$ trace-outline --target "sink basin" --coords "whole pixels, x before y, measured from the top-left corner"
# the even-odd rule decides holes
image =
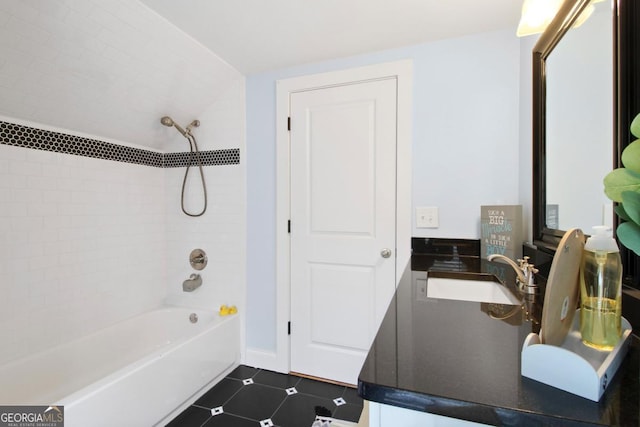
[[[520,301],[505,287],[499,283],[493,281],[483,280],[474,280],[436,277],[428,277],[427,282],[427,297],[432,298],[490,303],[516,305],[520,305]]]

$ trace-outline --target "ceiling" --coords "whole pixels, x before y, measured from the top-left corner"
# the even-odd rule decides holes
[[[245,75],[286,67],[442,39],[506,28],[516,29],[522,3],[517,0],[249,0],[222,1],[200,0],[140,0],[217,54]]]
[[[244,76],[281,68],[499,29],[516,29],[521,2],[514,0],[241,0],[228,1],[196,0],[60,0],[53,1],[6,0],[0,2],[0,117],[65,129],[85,135],[163,150],[168,133],[175,138],[175,132],[159,125],[159,117],[169,113],[179,123],[187,123],[211,106],[229,86]]]

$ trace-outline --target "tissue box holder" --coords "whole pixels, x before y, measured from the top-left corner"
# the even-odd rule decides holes
[[[601,397],[615,374],[626,354],[631,333],[631,326],[627,320],[622,317],[622,336],[614,349],[610,351],[600,351],[582,344],[580,330],[580,315],[579,310],[574,317],[572,326],[562,345],[558,346],[541,344],[538,334],[530,333],[523,344],[521,362],[521,375],[597,402]]]

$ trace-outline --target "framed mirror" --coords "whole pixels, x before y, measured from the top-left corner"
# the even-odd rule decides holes
[[[614,27],[615,6],[608,1],[594,0],[566,0],[553,21],[539,39],[533,50],[533,78],[534,198],[533,227],[535,244],[553,250],[565,230],[576,227],[589,234],[593,225],[614,225],[613,206],[603,193],[602,179],[614,166],[614,130],[615,100],[613,59],[614,55]]]
[[[622,151],[634,138],[629,131],[630,122],[640,111],[640,25],[640,2],[636,0],[565,0],[553,21],[540,37],[533,50],[533,238],[536,251],[553,254],[565,229],[578,226],[589,235],[591,226],[598,222],[611,221],[614,227],[620,220],[604,205],[610,202],[603,198],[602,179],[611,169],[622,166],[620,159]],[[603,49],[607,51],[609,67],[593,74],[586,63],[570,72],[563,69],[563,59],[555,57],[565,54],[565,42],[570,46],[576,43],[575,36],[592,30],[597,31],[608,41],[592,40],[580,48],[586,56],[568,62],[591,61],[591,65],[607,63],[607,58],[601,56],[596,60],[594,49]],[[624,284],[640,289],[640,258],[621,246],[621,254],[625,270]],[[593,164],[582,142],[590,137],[576,130],[582,126],[594,126],[598,128],[590,131],[598,135],[599,147],[590,149],[605,161]],[[591,204],[581,205],[579,201],[556,195],[563,192],[583,193]],[[601,93],[603,77],[609,74],[610,104]],[[596,7],[590,17],[576,29],[575,24],[590,6]],[[558,70],[575,78],[567,83],[566,77],[556,80],[554,73]],[[572,92],[556,94],[558,89],[571,86],[581,81]],[[567,104],[568,100],[562,97],[578,98],[583,105]],[[606,30],[588,27],[594,17],[593,24],[609,26]],[[582,172],[589,173],[595,181],[587,183]],[[571,218],[570,211],[577,212],[582,218]],[[564,115],[575,107],[579,114]],[[568,120],[568,126],[558,122]],[[608,25],[606,13],[602,8],[608,9]],[[560,172],[554,169],[560,164]],[[588,223],[582,224],[583,216]],[[582,77],[588,70],[591,74]]]

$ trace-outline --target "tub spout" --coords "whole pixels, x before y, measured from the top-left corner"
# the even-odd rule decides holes
[[[189,279],[185,280],[183,283],[183,291],[186,292],[191,292],[198,288],[202,285],[202,279],[200,275],[198,274],[191,274]]]

